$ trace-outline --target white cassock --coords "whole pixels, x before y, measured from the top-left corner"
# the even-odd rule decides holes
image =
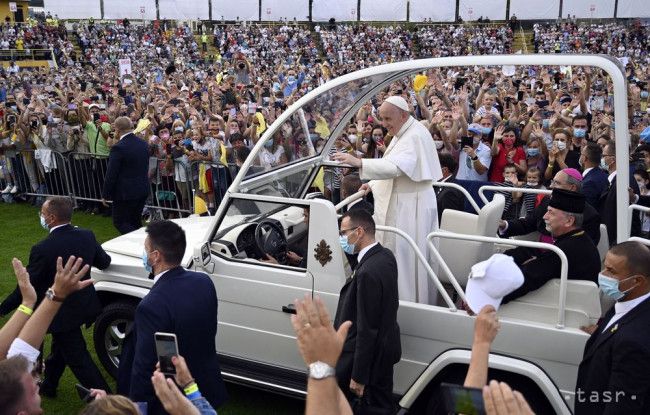
[[[362,159],[361,180],[368,180],[374,197],[374,219],[377,225],[384,225],[398,228],[408,234],[415,242],[428,261],[426,236],[431,232],[438,229],[437,202],[432,183],[442,178],[441,168],[432,137],[427,128],[410,116],[387,148],[382,159]],[[424,303],[433,303],[436,298],[436,291],[421,262],[416,262],[417,257],[408,243],[401,237],[392,232],[377,232],[376,239],[395,254],[398,267],[399,299]]]

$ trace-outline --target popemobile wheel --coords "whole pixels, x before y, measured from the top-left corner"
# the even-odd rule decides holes
[[[116,379],[124,339],[127,332],[133,324],[136,305],[132,303],[122,302],[117,302],[105,306],[102,312],[97,319],[94,326],[93,339],[97,355],[101,363],[107,372]]]

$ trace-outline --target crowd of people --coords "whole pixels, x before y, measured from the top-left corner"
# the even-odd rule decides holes
[[[0,177],[3,202],[25,199],[40,205],[43,195],[74,195],[78,207],[95,213],[106,209],[111,198],[115,225],[123,234],[138,227],[142,205],[156,205],[167,217],[193,212],[195,194],[213,213],[231,176],[245,162],[264,131],[297,99],[330,79],[364,67],[420,57],[512,53],[513,32],[507,25],[474,26],[470,25],[425,26],[413,31],[401,26],[344,25],[311,30],[302,26],[215,25],[209,38],[195,35],[187,25],[159,22],[142,26],[123,21],[114,23],[76,23],[68,33],[61,24],[3,25],[0,47],[52,47],[60,69],[14,69],[0,73]],[[553,196],[540,197],[504,188],[505,206],[498,233],[505,237],[540,230],[540,241],[556,244],[568,255],[570,277],[601,282],[643,277],[627,290],[610,292],[644,299],[648,296],[647,268],[630,277],[610,268],[602,279],[597,249],[600,223],[607,226],[609,246],[616,242],[616,146],[612,83],[605,72],[587,67],[502,67],[432,69],[394,82],[362,105],[330,149],[331,158],[362,169],[359,177],[348,167],[326,167],[321,190],[334,204],[350,194],[361,180],[395,178],[395,191],[421,181],[452,181],[475,193],[479,186],[490,183],[509,188],[553,190]],[[630,203],[649,204],[650,116],[648,109],[648,25],[592,24],[565,22],[535,25],[535,49],[541,53],[605,53],[621,58],[627,70],[631,161]],[[151,223],[142,261],[157,285],[136,313],[135,337],[130,340],[120,392],[137,401],[147,401],[167,408],[166,399],[187,411],[189,401],[152,369],[156,358],[143,352],[152,340],[152,328],[145,317],[169,292],[164,287],[179,271],[179,251],[170,246],[169,236],[179,232],[167,221]],[[332,93],[325,102],[304,109],[310,136],[303,133],[301,124],[288,119],[252,161],[251,172],[267,171],[322,151],[345,102]],[[509,302],[559,276],[560,262],[527,250],[509,252],[527,282],[503,301]],[[54,287],[44,306],[77,289],[87,289],[87,271],[72,263],[54,268],[56,258],[48,258],[48,283],[35,287],[41,299],[48,286]],[[351,255],[365,256],[375,246],[373,218],[349,213],[342,221],[340,233]],[[420,240],[434,227],[445,208],[464,210],[464,199],[457,194],[437,191],[437,210],[426,203],[435,200],[433,188],[417,189],[412,211],[432,212]],[[55,310],[45,310],[44,318],[10,326],[15,348],[33,359]],[[115,160],[145,149],[138,170],[145,179],[127,219],[120,175],[126,172]],[[52,232],[70,222],[72,205],[52,198],[41,209],[41,225]],[[337,383],[348,400],[362,396],[370,375],[351,368],[351,356],[342,355],[348,373]],[[380,209],[392,226],[408,216],[408,205],[383,196],[375,187],[375,214]],[[382,254],[391,271],[385,278],[407,273],[414,260],[401,260],[395,241],[385,242]],[[6,311],[16,307],[19,291],[24,301],[15,316],[31,315],[35,304],[20,265],[15,265],[20,284]],[[86,354],[58,352],[49,357],[50,368],[75,367]],[[222,385],[202,380],[199,372],[196,381],[215,407],[224,399]],[[387,377],[377,381],[373,405],[383,406],[393,388]],[[631,234],[648,237],[650,218],[634,215]],[[176,381],[191,396],[199,390],[181,366]],[[397,279],[377,282],[390,285],[381,303],[397,305]],[[107,391],[105,383],[82,371],[74,375],[91,387]],[[80,323],[57,332],[59,343],[76,336]],[[197,349],[188,348],[188,367],[197,372]],[[386,377],[401,352],[391,349],[391,368],[380,367]],[[294,324],[299,337],[315,323]],[[345,325],[345,310],[335,318],[336,330]],[[399,286],[399,296],[409,296],[418,289]],[[621,248],[613,255],[630,257],[629,249]],[[326,362],[331,367],[337,364],[338,354]],[[25,364],[19,363],[15,373],[23,375]],[[178,303],[180,314],[192,307]],[[68,352],[82,346],[67,342]],[[390,334],[399,336],[399,328],[390,326]],[[32,321],[41,321],[38,330],[30,326]],[[186,337],[196,327],[188,323]],[[137,339],[139,329],[148,340]],[[125,68],[118,60],[131,59]],[[353,294],[342,291],[342,301]],[[187,272],[199,282],[205,278]],[[430,135],[432,142],[417,141]]]

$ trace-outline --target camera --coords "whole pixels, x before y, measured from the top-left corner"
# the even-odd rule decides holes
[[[240,62],[238,65],[238,68],[241,70],[245,69],[246,65],[244,62]]]

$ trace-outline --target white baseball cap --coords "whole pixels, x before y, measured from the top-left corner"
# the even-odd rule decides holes
[[[407,103],[405,99],[399,96],[391,96],[387,98],[386,97],[385,101],[395,106],[404,111],[409,112],[409,108]]]
[[[512,257],[502,254],[494,254],[488,259],[472,266],[465,293],[467,304],[475,314],[478,314],[483,307],[487,305],[491,305],[496,309],[498,309],[504,297],[523,285],[524,281],[523,273],[515,263]]]

